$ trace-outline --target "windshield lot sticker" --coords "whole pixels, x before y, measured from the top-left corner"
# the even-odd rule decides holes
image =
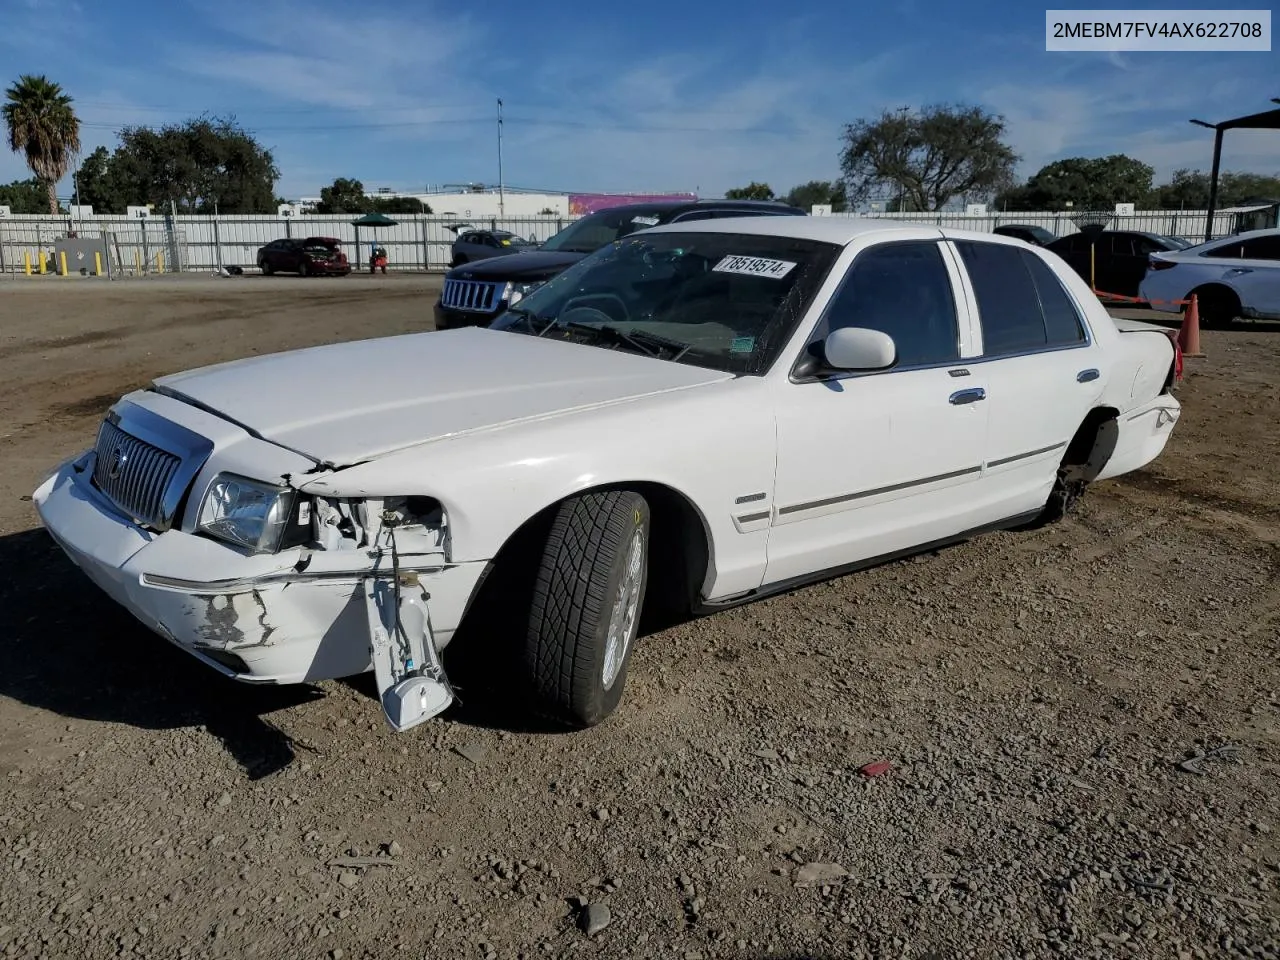
[[[648,226],[654,226],[658,224],[659,218],[655,216],[637,216],[632,218],[632,223]]]
[[[749,353],[753,351],[755,342],[755,337],[747,336],[735,337],[731,342],[730,347],[730,353]]]
[[[756,257],[728,255],[713,267],[713,271],[779,279],[786,276],[796,265],[797,263]]]

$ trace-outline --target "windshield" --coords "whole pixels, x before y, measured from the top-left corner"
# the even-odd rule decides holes
[[[740,234],[665,232],[635,236],[612,244],[577,263],[519,301],[491,324],[491,329],[573,340],[589,345],[643,353],[662,359],[737,373],[759,373],[768,369],[840,252],[839,245],[801,239]]]
[[[583,217],[558,232],[542,245],[542,250],[564,252],[591,253],[636,231],[658,224],[659,216],[650,208],[638,208],[633,205],[603,210]]]

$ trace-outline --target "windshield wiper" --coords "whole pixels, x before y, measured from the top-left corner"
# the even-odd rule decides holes
[[[692,344],[639,330],[625,332],[611,326],[605,325],[599,326],[573,321],[556,324],[562,328],[594,333],[608,338],[616,344],[625,345],[653,357],[658,357],[663,350],[673,351],[672,360],[677,360],[692,348]]]
[[[517,321],[510,326],[514,327],[518,324],[522,324],[539,337],[556,324],[552,318],[541,317],[526,309],[517,307],[508,307],[506,312],[516,315]],[[536,325],[539,321],[542,325],[540,327]]]

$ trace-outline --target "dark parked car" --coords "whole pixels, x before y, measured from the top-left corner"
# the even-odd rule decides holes
[[[264,275],[270,275],[278,271],[295,272],[302,276],[313,275],[347,275],[352,271],[347,256],[340,250],[340,240],[330,237],[278,238],[260,248],[257,255],[257,265]]]
[[[1013,237],[1038,246],[1047,246],[1058,238],[1055,234],[1043,227],[1036,225],[1012,224],[996,226],[992,232],[999,235]]]
[[[537,249],[538,244],[505,230],[473,229],[460,229],[452,247],[451,267],[479,260]]]
[[[1135,297],[1147,270],[1149,256],[1154,253],[1180,250],[1184,241],[1154,233],[1130,231],[1104,231],[1082,232],[1063,237],[1047,245],[1047,249],[1061,256],[1087,283],[1090,279],[1090,249],[1092,245],[1095,275],[1094,289],[1099,292]]]
[[[536,249],[513,256],[495,257],[455,267],[446,273],[442,294],[435,306],[435,322],[437,330],[465,326],[486,326],[521,297],[594,251],[633,232],[661,224],[718,218],[769,215],[806,216],[806,211],[779,201],[716,200],[670,201],[632,204],[600,210],[572,222]]]

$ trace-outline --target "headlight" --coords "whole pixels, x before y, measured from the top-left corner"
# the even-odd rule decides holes
[[[514,305],[519,302],[522,298],[544,284],[544,282],[532,282],[530,283],[512,283],[508,285],[507,296],[508,305]]]
[[[225,541],[248,548],[257,553],[270,553],[277,549],[292,510],[295,492],[291,489],[251,480],[233,474],[223,473],[215,477],[206,494],[200,510],[198,530]]]

